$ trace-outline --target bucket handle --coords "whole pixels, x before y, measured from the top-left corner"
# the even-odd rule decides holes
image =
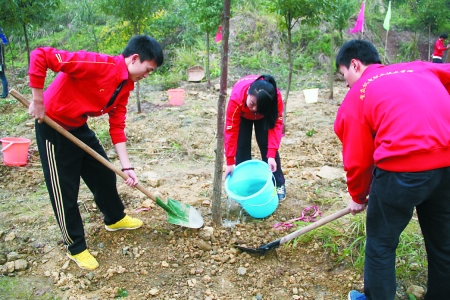
[[[2,153],[4,151],[12,145],[15,144],[13,142],[9,142],[9,144],[5,147],[1,149]]]

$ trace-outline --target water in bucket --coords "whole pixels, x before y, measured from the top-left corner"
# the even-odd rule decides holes
[[[237,182],[230,187],[230,190],[236,194],[241,196],[243,197],[247,197],[253,195],[262,189],[266,183],[266,181],[264,180],[250,179],[247,179]]]
[[[247,213],[254,218],[265,218],[274,212],[279,204],[272,173],[266,163],[260,160],[249,160],[237,165],[233,172],[233,176],[228,176],[225,181],[225,190],[228,196],[235,201],[240,204]]]

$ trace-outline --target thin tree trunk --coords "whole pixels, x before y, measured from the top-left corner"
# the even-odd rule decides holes
[[[207,55],[206,68],[207,86],[208,87],[212,86],[211,85],[210,78],[210,40],[210,34],[211,33],[207,32],[206,39]]]
[[[26,27],[26,25],[27,24],[23,23],[22,22],[24,34],[26,45],[27,52],[28,64],[28,69],[30,65],[30,50],[28,38]]]
[[[292,27],[291,26],[291,21],[289,21],[288,32],[288,51],[289,69],[288,78],[287,89],[285,97],[283,103],[284,101],[283,122],[283,128],[282,133],[285,134],[287,126],[287,107],[288,97],[290,90],[292,78],[293,63],[291,49],[291,41],[292,37],[291,32]],[[289,20],[291,20],[290,18],[289,16]]]
[[[11,55],[11,62],[12,70],[14,71],[14,61],[15,59],[13,51],[11,44],[9,47]],[[15,72],[13,72],[14,75]]]
[[[386,58],[387,48],[388,36],[389,30],[387,30],[386,33],[385,49],[384,54],[384,62],[382,63],[386,64]]]
[[[428,42],[428,61],[431,61],[431,39],[430,41],[431,37],[431,23],[429,26]]]
[[[222,225],[221,208],[221,199],[224,153],[224,140],[225,118],[225,109],[227,90],[228,62],[228,48],[229,32],[230,6],[231,0],[224,0],[223,36],[222,45],[222,63],[221,67],[220,90],[218,105],[217,128],[217,141],[216,154],[214,178],[212,208],[212,216],[214,223],[220,226]]]
[[[141,113],[140,98],[140,85],[139,81],[137,81],[136,88],[136,99],[137,109],[137,113]],[[139,31],[138,30],[138,24],[136,23],[134,23],[134,34],[137,35]]]
[[[329,75],[329,88],[330,90],[329,99],[333,99],[334,95],[333,94],[334,85],[333,87],[334,79],[335,59],[335,53],[334,49],[335,45],[334,40],[334,34],[333,36],[334,30],[334,20],[333,20],[331,28],[330,45],[330,56]]]

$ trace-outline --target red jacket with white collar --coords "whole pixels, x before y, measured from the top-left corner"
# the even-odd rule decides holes
[[[444,40],[438,39],[435,43],[435,47],[434,51],[433,56],[437,56],[442,58],[444,53],[447,49],[447,48],[444,44]]]
[[[264,116],[258,113],[254,113],[247,107],[246,103],[249,87],[260,75],[248,75],[238,80],[232,90],[228,105],[226,116],[225,141],[225,152],[227,165],[231,165],[235,164],[235,159],[237,148],[237,143],[239,134],[240,122],[241,116],[250,120],[258,120],[263,118]],[[267,158],[274,158],[279,147],[281,141],[283,125],[283,118],[282,118],[284,107],[280,90],[277,88],[278,114],[279,115],[274,128],[268,130],[268,147]]]
[[[31,88],[44,88],[44,84],[47,70],[50,69],[55,72],[60,72],[44,93],[44,103],[46,110],[46,115],[67,130],[73,130],[86,123],[88,116],[99,116],[105,113],[109,114],[110,133],[113,144],[125,142],[126,138],[124,132],[128,98],[130,93],[134,88],[134,82],[128,79],[128,70],[123,55],[115,56],[82,51],[70,52],[47,47],[34,49],[31,54],[29,74]],[[127,79],[112,105],[105,108],[119,84]]]
[[[343,157],[344,169],[347,175],[347,186],[353,201],[361,204],[366,202],[372,180],[372,172],[375,165],[384,170],[394,172],[418,172],[450,166],[450,64],[437,64],[421,62],[412,62],[385,66],[375,64],[369,66],[348,92],[338,111],[334,125],[334,129],[343,145]]]

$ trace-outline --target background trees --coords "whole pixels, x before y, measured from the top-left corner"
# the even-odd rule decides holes
[[[1,6],[2,10],[0,19],[0,23],[8,29],[22,30],[22,33],[25,40],[27,53],[27,60],[29,63],[30,57],[30,45],[28,37],[28,30],[32,30],[42,25],[51,20],[53,16],[60,4],[60,0],[4,0]]]
[[[115,54],[120,53],[131,35],[138,33],[149,33],[162,43],[166,56],[164,64],[147,82],[160,89],[178,87],[182,81],[187,79],[186,69],[196,65],[203,66],[207,71],[206,83],[220,76],[220,56],[221,46],[210,42],[211,33],[215,33],[220,22],[224,2],[208,0],[132,0],[128,1],[110,0],[1,0],[0,24],[11,42],[7,50],[7,58],[13,68],[25,74],[30,50],[38,46],[46,45],[69,50],[83,50]],[[286,91],[285,98],[286,104],[291,90],[314,87],[329,88],[331,98],[335,70],[333,62],[337,49],[344,40],[357,37],[348,34],[348,29],[353,27],[362,0],[241,0],[231,2],[230,37],[230,78],[252,73],[269,73],[275,76],[278,85]],[[450,0],[399,0],[392,3],[391,31],[389,38],[393,44],[386,56],[387,63],[409,60],[429,58],[428,49],[440,33],[450,31],[450,23],[447,18],[450,7]],[[373,41],[384,57],[385,32],[382,27],[388,0],[366,0],[365,18],[366,22],[364,37]],[[317,78],[327,73],[330,81],[326,85]]]
[[[209,87],[210,85],[210,72],[209,68],[210,46],[210,36],[216,32],[222,20],[221,16],[223,16],[224,3],[222,1],[206,0],[186,0],[189,9],[188,14],[190,18],[193,22],[199,26],[201,32],[204,32],[206,35],[206,47],[207,51],[206,60],[206,79]]]

